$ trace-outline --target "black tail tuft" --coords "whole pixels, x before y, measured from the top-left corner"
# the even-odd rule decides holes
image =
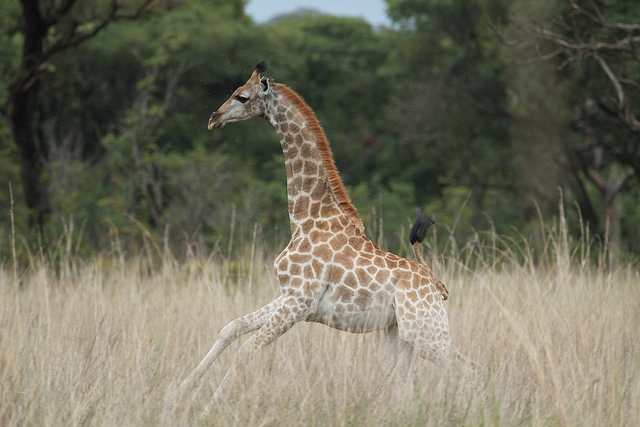
[[[417,242],[420,243],[424,240],[428,229],[431,225],[435,224],[435,221],[428,217],[423,214],[418,210],[416,220],[410,231],[409,235],[410,239],[410,243],[413,244]]]

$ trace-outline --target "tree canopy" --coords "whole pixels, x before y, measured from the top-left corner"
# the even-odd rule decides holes
[[[79,253],[110,250],[116,243],[125,249],[136,249],[146,238],[178,247],[195,244],[224,251],[254,238],[256,228],[264,244],[275,249],[288,239],[285,176],[277,137],[267,122],[249,121],[209,133],[206,118],[246,79],[257,61],[269,61],[268,75],[298,91],[315,111],[330,140],[337,165],[371,237],[392,250],[401,249],[416,206],[422,208],[462,244],[484,230],[518,237],[538,227],[540,219],[552,221],[562,203],[578,235],[588,229],[595,244],[621,252],[640,253],[640,159],[638,93],[640,89],[640,13],[631,0],[613,2],[565,0],[545,0],[544,4],[493,0],[387,0],[391,28],[374,28],[362,19],[336,17],[304,10],[259,25],[245,15],[243,0],[164,0],[134,1],[6,0],[0,6],[0,134],[0,209],[6,213],[0,219],[0,254],[10,249],[7,237],[13,231],[38,245],[70,234]]]

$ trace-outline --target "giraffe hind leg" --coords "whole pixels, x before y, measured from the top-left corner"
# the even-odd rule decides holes
[[[462,369],[467,372],[473,372],[478,370],[482,366],[460,352],[455,345],[452,344],[448,334],[441,336],[439,338],[431,337],[427,340],[423,339],[414,340],[413,346],[421,357],[430,361],[439,366],[445,367],[452,365]]]
[[[406,292],[412,288],[409,283],[398,284],[395,294],[395,307],[400,339],[411,345],[421,357],[439,365],[445,362],[450,351],[451,341],[449,334],[448,317],[442,302],[417,298],[417,292]],[[413,294],[410,298],[407,294]]]
[[[385,364],[393,370],[397,368],[403,369],[408,367],[413,348],[409,343],[399,337],[398,325],[397,323],[385,329],[383,336],[383,343],[382,350]]]

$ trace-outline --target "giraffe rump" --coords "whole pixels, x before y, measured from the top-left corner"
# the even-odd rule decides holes
[[[417,213],[417,217],[414,224],[411,229],[409,234],[410,242],[412,245],[416,243],[422,243],[425,237],[429,227],[435,224],[435,221],[428,217],[418,210]]]
[[[412,245],[415,258],[421,264],[428,268],[427,264],[424,260],[420,252],[419,245],[423,242],[429,227],[435,224],[436,222],[423,214],[420,210],[417,210],[417,217],[415,222],[410,231],[410,241]],[[449,296],[449,292],[444,284],[439,280],[434,277],[436,287],[440,289],[443,300],[448,300]]]

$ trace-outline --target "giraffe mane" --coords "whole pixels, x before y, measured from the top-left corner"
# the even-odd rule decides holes
[[[325,172],[327,175],[332,192],[336,198],[340,207],[350,218],[360,231],[364,234],[364,226],[355,207],[351,202],[349,196],[339,175],[328,140],[324,131],[312,108],[307,104],[299,94],[283,84],[275,84],[279,92],[301,112],[314,137],[318,150],[320,154]]]

